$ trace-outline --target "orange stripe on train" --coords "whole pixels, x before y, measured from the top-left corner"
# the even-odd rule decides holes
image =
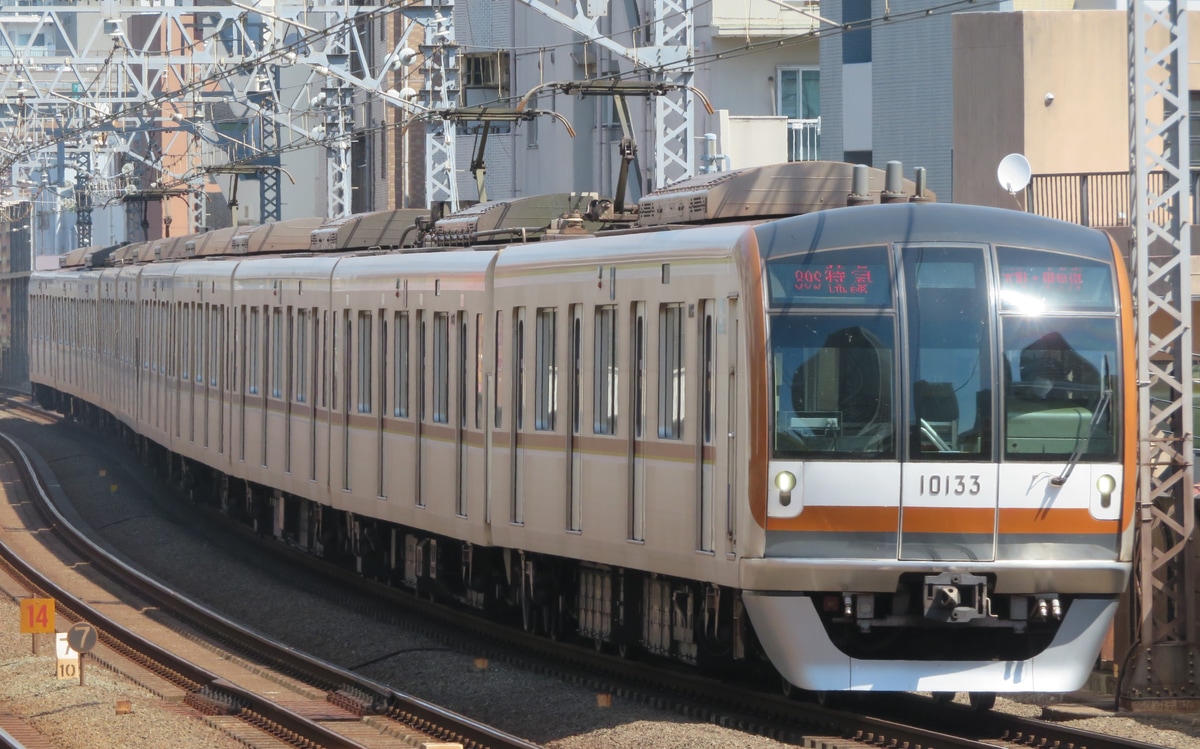
[[[768,518],[767,530],[776,531],[896,532],[900,525],[900,513],[897,507],[845,507],[817,506],[805,508],[799,516],[792,518]],[[1118,520],[1095,520],[1086,509],[1041,510],[1037,509],[1004,509],[1000,511],[999,534],[1078,534],[1087,535],[1116,533],[1121,526]],[[991,533],[997,522],[992,509],[944,508],[905,508],[903,530],[907,532],[938,533]]]

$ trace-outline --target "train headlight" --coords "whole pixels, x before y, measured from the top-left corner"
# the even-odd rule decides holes
[[[797,482],[794,474],[788,471],[782,471],[775,476],[775,484],[780,493],[780,504],[785,507],[791,504],[791,492],[795,487]]]
[[[1097,480],[1096,486],[1101,496],[1101,506],[1106,508],[1110,506],[1113,492],[1116,490],[1117,483],[1114,477],[1109,474],[1103,474]]]

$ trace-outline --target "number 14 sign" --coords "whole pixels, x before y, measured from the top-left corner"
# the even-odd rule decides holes
[[[20,600],[20,634],[32,634],[51,633],[55,631],[55,620],[54,599],[46,598],[29,598]]]

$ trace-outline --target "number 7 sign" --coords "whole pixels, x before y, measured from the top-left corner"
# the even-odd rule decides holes
[[[20,600],[20,633],[28,634],[51,633],[55,631],[55,622],[54,599],[46,598],[30,598]]]

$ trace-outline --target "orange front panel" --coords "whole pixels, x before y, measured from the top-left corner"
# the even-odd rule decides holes
[[[773,531],[894,532],[899,526],[899,513],[896,507],[840,506],[806,507],[801,514],[793,518],[768,518],[767,529]],[[1108,535],[1118,532],[1119,522],[1095,520],[1086,509],[1063,509],[1048,511],[1032,509],[1001,509],[999,521],[999,534]],[[905,509],[904,524],[906,532],[958,534],[963,533],[993,533],[994,510],[988,509],[910,507]]]
[[[847,532],[896,532],[899,524],[899,515],[897,507],[831,506],[806,507],[801,514],[793,518],[766,518],[766,529],[772,531],[824,531]]]

